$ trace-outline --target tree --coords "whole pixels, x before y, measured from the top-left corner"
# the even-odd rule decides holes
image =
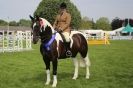
[[[92,29],[93,27],[93,21],[91,20],[87,17],[83,17],[81,23],[81,25],[80,29]]]
[[[126,20],[125,18],[123,22],[125,27],[126,25],[127,27],[128,22],[130,26],[133,27],[133,19],[130,19],[126,18]]]
[[[4,21],[5,20],[0,19],[0,26],[4,26],[8,25],[8,22]]]
[[[18,23],[15,21],[10,21],[9,24],[9,26],[18,26]]]
[[[107,30],[111,30],[110,22],[109,22],[108,18],[104,17],[99,18],[96,22],[96,28],[98,29]]]
[[[133,19],[129,19],[130,26],[133,27]]]
[[[76,29],[80,27],[81,21],[81,14],[80,13],[74,4],[69,1],[71,0],[42,0],[34,13],[34,15],[39,15],[39,16],[44,18],[48,20],[52,25],[54,21],[57,14],[58,14],[59,6],[62,2],[66,2],[68,7],[68,10],[72,16],[72,20],[71,25],[72,28],[76,28]]]
[[[111,24],[112,30],[118,29],[119,28],[123,26],[123,24],[124,20],[119,19],[121,18],[116,17],[116,18],[112,20]]]
[[[21,26],[29,26],[27,27],[31,26],[31,21],[29,20],[24,19],[20,19],[18,23],[20,27]]]
[[[125,27],[128,23],[128,19],[129,20],[127,17],[125,20],[124,18],[124,23],[123,23]]]

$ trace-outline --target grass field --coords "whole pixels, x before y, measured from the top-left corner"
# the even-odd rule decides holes
[[[91,75],[89,80],[85,80],[85,69],[80,67],[79,72],[79,78],[76,80],[72,80],[73,72],[74,69],[73,64],[71,59],[61,60],[59,61],[58,68],[58,83],[57,88],[133,88],[133,41],[121,40],[123,41],[111,41],[111,45],[89,45],[89,55],[91,63],[90,72]],[[33,46],[34,50],[30,51],[21,52],[7,53],[0,53],[0,88],[51,88],[51,85],[47,86],[44,85],[46,79],[45,68],[42,58],[39,52],[39,45],[35,45]]]

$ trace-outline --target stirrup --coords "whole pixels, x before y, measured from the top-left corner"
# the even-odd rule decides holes
[[[70,56],[72,56],[72,52],[69,50],[66,51],[66,56],[72,57]]]

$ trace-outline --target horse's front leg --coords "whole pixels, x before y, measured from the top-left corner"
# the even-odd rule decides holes
[[[45,85],[49,85],[50,83],[50,60],[49,60],[45,58],[42,59],[44,60],[46,67],[46,73],[47,77]]]
[[[53,82],[52,87],[56,87],[57,83],[57,66],[58,62],[57,59],[52,61],[53,67]]]

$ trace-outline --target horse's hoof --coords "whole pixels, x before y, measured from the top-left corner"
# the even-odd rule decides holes
[[[91,77],[87,76],[86,75],[86,79],[89,79]]]
[[[52,87],[55,88],[56,86],[56,84],[53,84]]]
[[[49,85],[50,83],[51,82],[46,82],[45,85]]]
[[[54,83],[53,81],[52,87],[56,87],[57,83],[57,81],[55,81]]]
[[[74,80],[75,80],[78,78],[76,77],[71,78]]]

